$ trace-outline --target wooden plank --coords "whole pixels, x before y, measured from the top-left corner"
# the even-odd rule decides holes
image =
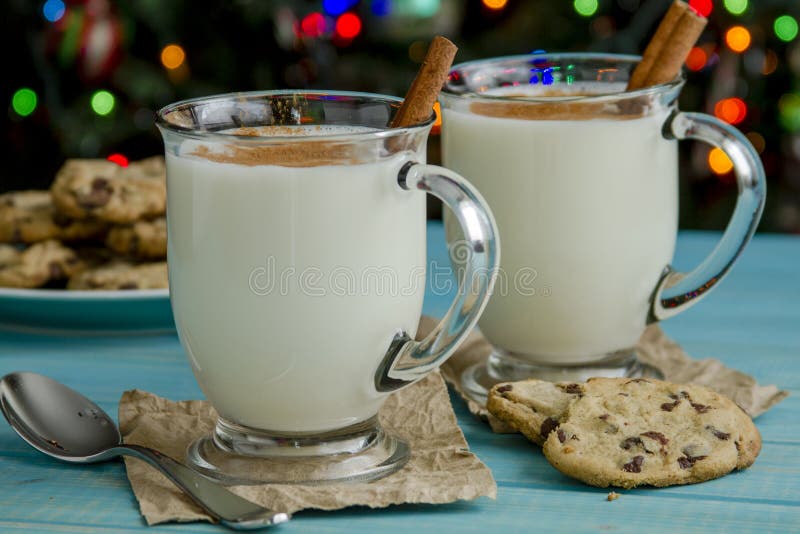
[[[761,456],[751,470],[694,486],[623,491],[619,501],[606,502],[607,490],[586,487],[553,471],[535,447],[516,435],[496,435],[467,413],[461,401],[454,402],[461,425],[473,451],[491,467],[499,483],[499,499],[439,506],[400,506],[384,510],[352,509],[332,513],[302,512],[292,523],[282,526],[280,532],[430,532],[450,530],[461,532],[598,531],[640,532],[666,529],[696,532],[725,530],[775,532],[797,529],[800,521],[800,346],[797,324],[797,266],[800,262],[800,238],[759,235],[731,275],[712,296],[692,310],[664,324],[665,330],[695,356],[713,356],[756,375],[763,382],[775,381],[795,394],[756,421],[766,442]],[[144,528],[120,462],[91,466],[63,465],[28,448],[7,426],[0,427],[0,532],[133,532]],[[201,396],[175,336],[99,338],[37,336],[0,332],[0,373],[28,369],[46,373],[83,391],[114,415],[121,391],[137,387],[175,399]],[[677,253],[680,261],[692,266],[719,237],[714,234],[682,233]],[[441,225],[433,225],[428,239],[433,261],[446,262]],[[153,532],[220,532],[218,528],[200,523],[152,528]],[[449,303],[446,295],[426,299],[425,313],[442,314]]]

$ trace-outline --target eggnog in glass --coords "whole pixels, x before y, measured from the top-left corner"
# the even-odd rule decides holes
[[[426,286],[425,192],[431,192],[470,217],[468,232],[475,241],[473,270],[493,271],[498,263],[493,218],[476,191],[452,171],[423,164],[430,121],[407,128],[386,127],[399,104],[399,99],[358,93],[262,92],[213,97],[175,104],[161,111],[159,123],[165,141],[168,185],[168,253],[171,300],[179,335],[201,389],[220,416],[213,433],[193,443],[186,456],[192,468],[228,483],[295,482],[316,483],[348,479],[369,480],[389,474],[403,465],[409,456],[408,445],[381,430],[376,414],[389,393],[425,376],[451,354],[480,315],[492,283],[489,277],[463,288],[441,328],[421,342],[414,341]]]
[[[638,58],[630,56],[547,54],[483,60],[454,67],[440,99],[443,111],[443,162],[475,183],[493,209],[503,244],[501,271],[492,297],[478,325],[495,349],[487,363],[473,366],[462,375],[462,387],[477,400],[485,400],[487,388],[498,382],[534,377],[555,380],[581,381],[591,376],[638,376],[658,374],[637,360],[634,348],[647,324],[673,314],[695,302],[725,274],[755,228],[764,201],[763,170],[750,145],[736,130],[708,116],[678,113],[675,103],[684,80],[626,93],[627,79]],[[671,271],[670,263],[675,247],[678,224],[678,139],[697,138],[722,146],[736,161],[741,194],[734,217],[719,247],[700,268],[686,276]],[[444,214],[448,241],[454,249],[461,241],[460,231],[450,213]]]

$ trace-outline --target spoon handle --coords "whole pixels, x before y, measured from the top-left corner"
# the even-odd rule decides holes
[[[247,530],[265,527],[288,521],[291,516],[286,513],[274,512],[233,494],[223,486],[199,474],[177,461],[155,450],[136,445],[121,445],[114,447],[113,452],[138,458],[148,463],[160,471],[206,512],[225,526],[238,530]]]

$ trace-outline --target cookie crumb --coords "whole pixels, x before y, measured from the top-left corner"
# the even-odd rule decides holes
[[[613,491],[612,491],[608,493],[607,497],[607,501],[609,501],[609,502],[617,500],[620,496],[621,495]]]

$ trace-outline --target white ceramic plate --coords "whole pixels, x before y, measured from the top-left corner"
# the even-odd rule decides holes
[[[112,291],[70,291],[58,289],[22,289],[0,288],[0,328],[4,329],[106,334],[139,332],[144,333],[172,331],[174,326],[167,289]]]

